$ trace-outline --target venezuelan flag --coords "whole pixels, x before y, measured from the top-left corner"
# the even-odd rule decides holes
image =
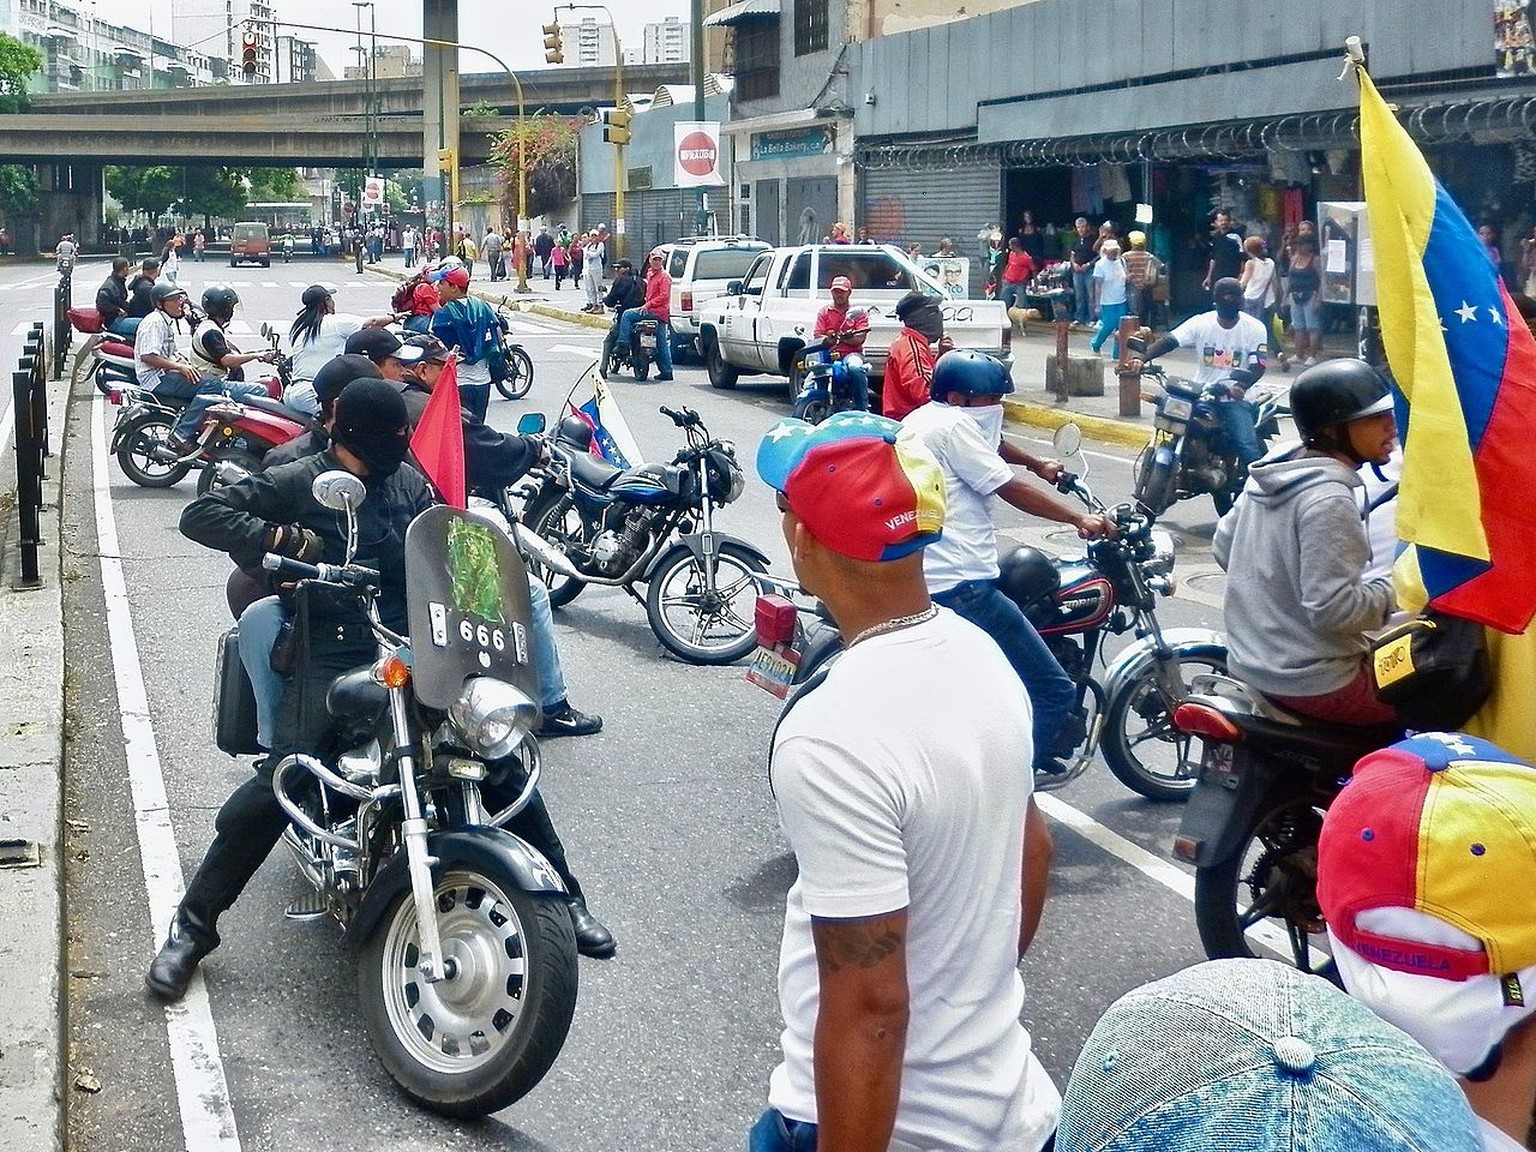
[[[1512,633],[1523,632],[1536,614],[1536,456],[1529,445],[1536,426],[1536,345],[1470,223],[1438,181],[1363,69],[1359,69],[1362,159],[1382,332],[1388,363],[1409,407],[1397,517],[1398,536],[1409,546],[1399,563],[1399,579],[1420,580],[1432,607]]]

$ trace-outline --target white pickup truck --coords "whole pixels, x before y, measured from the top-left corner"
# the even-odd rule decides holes
[[[883,375],[886,352],[903,327],[893,308],[908,292],[917,291],[943,299],[945,330],[957,347],[975,348],[1008,360],[1012,328],[1002,302],[948,298],[938,281],[923,272],[895,246],[827,244],[773,249],[760,254],[740,282],[735,282],[697,313],[699,339],[713,387],[732,389],[742,374],[772,374],[788,378],[790,399],[800,392],[800,351],[812,342],[817,314],[830,302],[830,284],[836,276],[847,276],[853,283],[852,306],[867,311],[871,332],[863,348],[872,378]]]

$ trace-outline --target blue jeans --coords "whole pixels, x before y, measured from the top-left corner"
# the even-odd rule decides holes
[[[139,326],[143,318],[139,317],[120,316],[104,326],[106,331],[124,337],[129,344],[134,341]]]
[[[1078,272],[1073,271],[1074,311],[1073,320],[1080,324],[1088,324],[1091,319],[1092,280],[1091,271]]]
[[[933,599],[982,629],[996,642],[1025,686],[1033,708],[1034,767],[1041,766],[1056,758],[1055,742],[1063,721],[1073,706],[1077,690],[1021,610],[990,581],[974,580],[933,595]]]
[[[530,652],[539,683],[539,704],[547,709],[565,702],[567,691],[553,629],[552,608],[547,587],[543,582],[530,576],[529,581],[531,615],[530,624]]]
[[[1022,308],[1026,306],[1026,283],[1013,283],[1004,280],[1000,286],[1000,298],[1006,308],[1018,307]]]
[[[286,686],[286,678],[272,668],[270,656],[281,626],[288,618],[288,611],[279,597],[272,595],[255,601],[244,610],[238,621],[240,658],[252,685],[256,705],[258,742],[265,748],[271,749],[277,710]]]
[[[1263,451],[1256,432],[1256,406],[1245,400],[1226,400],[1216,404],[1216,411],[1221,423],[1224,437],[1231,450],[1245,466],[1261,458]]]
[[[194,383],[179,373],[166,371],[151,391],[160,399],[186,399],[188,403],[179,415],[173,430],[175,435],[184,440],[194,439],[208,408],[223,400],[268,396],[266,388],[259,384],[221,380],[207,376]]]
[[[747,1148],[749,1152],[815,1152],[817,1140],[817,1126],[811,1123],[788,1119],[775,1109],[769,1108],[762,1113],[749,1132]]]
[[[615,347],[630,348],[634,326],[641,319],[655,319],[658,325],[657,332],[657,347],[655,351],[655,361],[660,376],[671,376],[673,372],[672,355],[669,324],[651,312],[641,309],[626,309],[620,317]]]
[[[1129,313],[1126,301],[1116,304],[1102,304],[1100,310],[1100,324],[1091,344],[1093,352],[1098,353],[1106,340],[1114,335],[1113,354],[1117,359],[1120,353],[1117,333],[1120,320]]]

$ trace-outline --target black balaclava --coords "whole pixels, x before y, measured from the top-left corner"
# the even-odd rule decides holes
[[[943,314],[939,301],[928,297],[912,294],[899,301],[895,310],[904,324],[932,343],[938,341],[944,334]]]
[[[1228,277],[1218,279],[1213,289],[1213,302],[1218,318],[1225,324],[1230,325],[1242,311],[1243,297],[1243,289],[1239,279]]]
[[[386,381],[374,379],[355,379],[344,388],[336,402],[332,440],[357,456],[370,470],[364,481],[371,486],[393,477],[410,451],[410,432],[408,412],[404,400],[396,387]]]

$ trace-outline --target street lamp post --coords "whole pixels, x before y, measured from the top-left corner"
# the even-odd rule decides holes
[[[610,255],[615,259],[624,256],[626,226],[624,212],[624,196],[627,179],[624,143],[615,143],[615,192],[614,251]],[[555,11],[565,10],[574,11],[582,9],[603,11],[609,18],[613,38],[615,54],[615,107],[622,110],[625,100],[623,77],[623,50],[618,36],[616,21],[610,9],[602,3],[569,3],[556,6]]]
[[[384,38],[401,42],[472,51],[486,57],[502,68],[512,82],[518,106],[518,167],[519,221],[520,229],[525,222],[527,203],[527,179],[524,138],[525,103],[522,86],[516,74],[500,57],[478,46],[439,39],[386,33]],[[278,20],[274,18],[269,22],[273,27],[282,26],[301,30],[345,33],[348,29]],[[522,293],[528,292],[524,262],[519,259],[517,292]],[[376,29],[372,34],[377,37]]]

